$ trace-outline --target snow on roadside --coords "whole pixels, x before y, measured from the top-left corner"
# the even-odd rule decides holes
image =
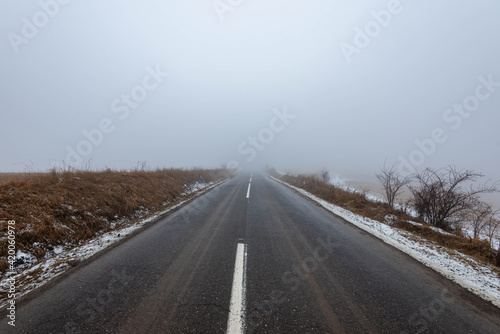
[[[451,280],[486,300],[491,301],[495,306],[500,307],[500,276],[491,267],[481,263],[473,258],[457,251],[451,250],[443,251],[444,247],[406,231],[401,230],[383,223],[358,215],[340,207],[325,201],[302,189],[270,176],[274,180],[291,188],[315,201],[328,210],[356,226],[364,230],[381,239],[386,243],[402,251]]]
[[[83,245],[65,250],[61,246],[54,250],[55,256],[42,261],[31,267],[12,275],[5,275],[0,283],[0,289],[7,292],[11,283],[7,279],[14,279],[16,283],[16,299],[43,285],[66,271],[74,265],[87,259],[126,237],[146,224],[179,207],[187,202],[192,198],[189,198],[139,221],[106,233],[99,235],[88,241]],[[182,195],[188,195],[198,191],[198,196],[227,180],[207,183],[198,182]],[[0,309],[7,305],[8,300],[3,297],[0,301]]]
[[[428,225],[425,225],[428,228],[429,228],[434,231],[444,235],[451,236],[456,236],[455,234],[445,231],[437,227]],[[416,222],[410,221],[406,221],[406,222],[415,226],[424,227],[424,224]]]

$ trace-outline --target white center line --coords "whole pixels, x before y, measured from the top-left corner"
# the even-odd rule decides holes
[[[246,197],[248,199],[250,197],[250,193],[251,183],[249,183],[249,184]]]
[[[227,334],[243,334],[245,326],[245,310],[246,276],[246,258],[247,256],[246,245],[242,243],[238,243],[237,248],[232,288],[230,306],[230,310],[227,327]]]

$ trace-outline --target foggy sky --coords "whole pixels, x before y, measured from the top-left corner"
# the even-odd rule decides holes
[[[145,160],[150,167],[216,167],[229,164],[245,167],[269,164],[285,171],[315,171],[327,167],[334,174],[349,176],[375,173],[385,162],[391,164],[402,159],[419,169],[429,166],[439,168],[450,164],[483,172],[491,179],[500,179],[500,138],[498,130],[500,119],[500,3],[496,1],[346,1],[192,0],[188,1],[60,0],[23,1],[3,0],[0,4],[0,171],[46,170],[53,166],[130,168]]]

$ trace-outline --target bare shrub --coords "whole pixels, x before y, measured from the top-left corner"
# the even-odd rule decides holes
[[[477,239],[482,231],[486,226],[489,218],[492,212],[492,208],[489,204],[479,201],[472,204],[470,209],[466,210],[464,218],[472,229],[473,233],[473,238]]]
[[[398,196],[401,192],[405,186],[406,186],[410,183],[411,179],[410,177],[403,177],[398,174],[395,169],[398,164],[394,164],[391,168],[388,168],[384,165],[380,172],[376,174],[377,177],[384,189],[385,193],[385,197],[390,207],[394,208],[396,200]]]
[[[410,185],[410,189],[413,196],[412,202],[414,207],[422,219],[426,222],[434,226],[445,229],[450,229],[452,224],[461,222],[467,211],[473,211],[477,209],[477,205],[481,202],[479,198],[480,194],[496,192],[498,191],[496,183],[490,185],[486,182],[477,186],[473,186],[477,179],[483,177],[483,175],[474,171],[466,170],[457,170],[452,165],[444,169],[436,170],[428,168],[414,176],[416,184]]]
[[[493,241],[495,237],[497,232],[500,228],[500,217],[497,216],[500,214],[500,209],[490,213],[490,215],[488,218],[487,223],[485,227],[487,236],[488,236],[491,246],[493,247]],[[500,251],[500,243],[499,245],[499,253]]]
[[[328,183],[330,180],[330,176],[329,172],[326,168],[326,166],[320,173],[321,180],[326,183]]]

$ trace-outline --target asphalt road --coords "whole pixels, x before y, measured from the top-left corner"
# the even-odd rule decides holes
[[[117,246],[81,265],[18,302],[15,328],[8,326],[5,316],[0,325],[0,333],[225,333],[231,325],[230,333],[242,326],[247,333],[500,333],[500,310],[482,300],[397,250],[337,217],[290,189],[262,175],[253,175],[250,187],[250,174],[241,174],[198,198]]]

